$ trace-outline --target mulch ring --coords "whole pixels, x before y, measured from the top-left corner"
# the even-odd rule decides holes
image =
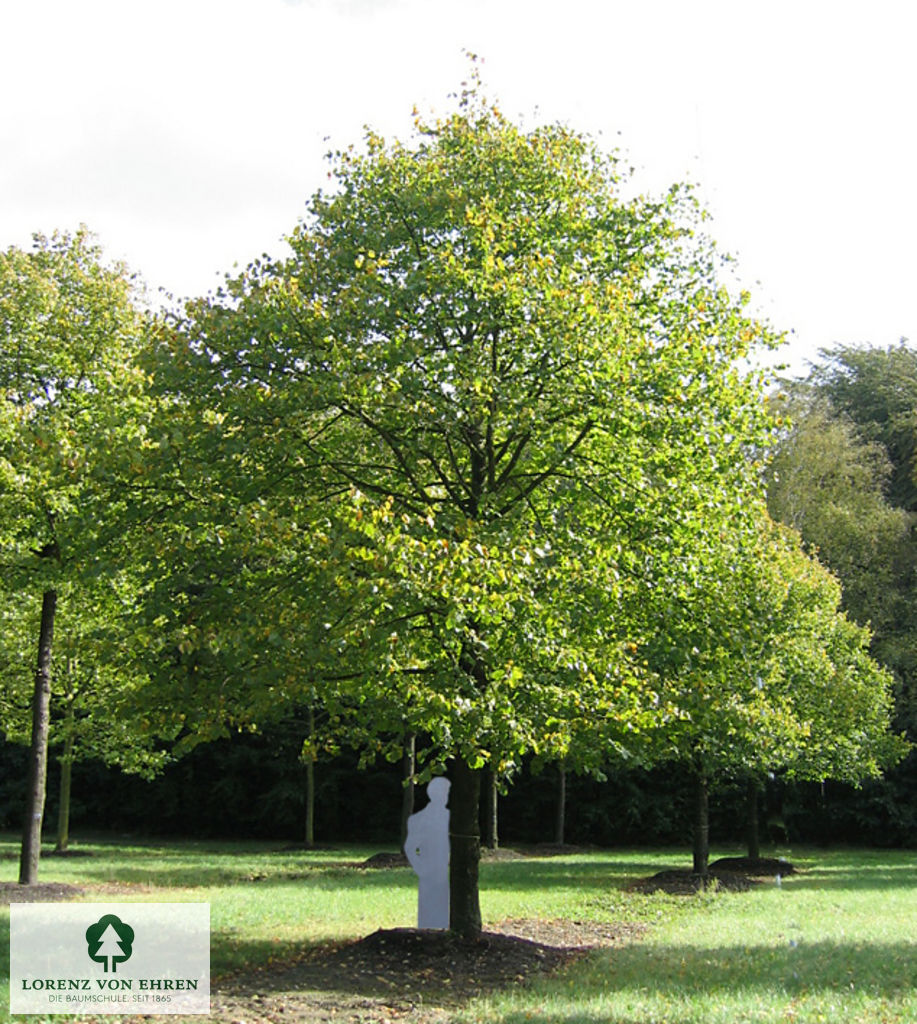
[[[760,858],[735,857],[718,859],[710,864],[705,887],[703,878],[689,870],[671,869],[661,871],[649,877],[638,880],[629,886],[629,890],[646,894],[661,892],[677,895],[692,895],[704,889],[734,892],[744,892],[772,879],[796,873],[797,869],[790,862],[774,858]]]
[[[405,854],[401,853],[380,852],[373,855],[355,866],[367,869],[384,869],[410,866]]]
[[[75,898],[81,895],[85,890],[81,887],[62,883],[40,883],[33,885],[21,885],[17,883],[0,883],[0,903],[27,902],[44,902],[66,900]]]
[[[751,877],[784,876],[797,873],[798,869],[791,863],[781,858],[767,858],[729,857],[718,859],[710,864],[711,870],[738,872]]]
[[[418,1009],[454,1007],[484,993],[557,970],[587,955],[593,947],[621,945],[640,936],[646,929],[641,925],[600,922],[505,920],[476,940],[466,940],[447,932],[422,932],[415,929],[380,930],[358,941],[316,948],[297,964],[281,970],[263,970],[237,975],[215,988],[210,1015],[215,1020],[251,1020],[257,1008],[257,1020],[307,1020],[320,1006],[349,1007],[350,1020],[362,1020],[361,1010],[374,1020],[415,1014]]]

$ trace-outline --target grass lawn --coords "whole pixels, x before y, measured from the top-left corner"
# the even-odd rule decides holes
[[[591,851],[560,857],[499,860],[482,865],[482,906],[486,921],[521,918],[640,922],[650,925],[643,937],[622,948],[598,950],[561,974],[474,1000],[456,1015],[460,1021],[514,1024],[530,1021],[611,1022],[618,1024],[777,1024],[885,1024],[917,1021],[917,853],[897,851],[780,849],[804,872],[744,893],[710,893],[693,896],[642,895],[626,891],[628,882],[664,868],[690,866],[688,852],[672,851]],[[95,901],[206,901],[211,904],[212,972],[215,980],[241,968],[282,963],[313,944],[333,939],[361,937],[380,928],[408,926],[414,923],[416,888],[408,869],[354,870],[376,848],[344,848],[306,853],[283,851],[276,844],[80,842],[81,856],[45,859],[39,880],[86,886],[85,899]],[[0,882],[16,881],[18,838],[0,835]],[[5,954],[0,975],[0,1019],[8,1019],[8,960]],[[8,951],[8,905],[0,903],[0,946]],[[741,852],[717,849],[715,856]]]

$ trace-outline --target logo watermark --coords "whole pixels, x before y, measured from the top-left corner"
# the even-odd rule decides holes
[[[117,971],[117,963],[122,963],[129,959],[132,953],[132,945],[134,938],[134,930],[113,914],[108,913],[87,929],[86,938],[89,956],[93,961],[103,963],[105,971]]]
[[[124,904],[56,903],[11,903],[10,908],[10,1013],[163,1014],[208,1014],[210,1009],[210,909],[207,903],[136,903]]]

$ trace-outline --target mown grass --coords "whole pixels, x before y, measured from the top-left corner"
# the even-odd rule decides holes
[[[619,1024],[865,1024],[917,1022],[917,858],[912,852],[810,851],[789,854],[806,872],[743,894],[716,893],[682,898],[678,914],[664,913],[644,939],[625,948],[594,955],[559,978],[527,990],[513,989],[478,1002],[462,1015],[463,1021],[514,1024],[535,1020],[576,1024],[601,1021]],[[630,896],[624,903],[645,899],[651,905],[657,898]]]
[[[599,951],[559,976],[476,1000],[458,1016],[467,1024],[522,1024],[531,1020],[571,1023],[602,1021],[614,1024],[835,1024],[891,1024],[917,1021],[917,857],[910,852],[784,850],[805,872],[742,894],[710,893],[689,897],[639,895],[628,890],[630,881],[666,867],[687,865],[687,855],[668,850],[586,852],[562,857],[493,861],[482,865],[482,905],[488,922],[508,917],[643,922],[651,926],[644,938],[621,949]],[[242,968],[283,962],[316,943],[414,923],[416,889],[409,869],[368,871],[357,868],[375,849],[351,847],[305,853],[263,844],[175,843],[120,843],[101,841],[78,846],[84,856],[44,860],[40,879],[88,886],[84,899],[95,901],[205,901],[211,904],[212,972],[218,978]],[[16,880],[18,844],[15,837],[0,838],[0,881]],[[0,946],[8,950],[8,907],[0,904]],[[8,1008],[8,959],[0,983],[0,1013]]]

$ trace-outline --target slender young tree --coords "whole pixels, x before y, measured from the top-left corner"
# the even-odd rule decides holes
[[[145,379],[136,359],[143,335],[143,321],[135,301],[134,286],[123,267],[107,265],[87,230],[72,235],[36,236],[32,250],[8,249],[0,255],[0,538],[3,542],[3,586],[20,601],[41,602],[34,680],[28,793],[23,834],[20,883],[36,882],[44,810],[55,622],[63,589],[105,572],[105,551],[116,546],[124,529],[123,513],[130,502],[128,480],[140,471],[144,443]]]
[[[55,665],[49,698],[49,745],[61,766],[56,849],[68,848],[73,763],[92,759],[150,779],[165,765],[169,755],[160,739],[135,713],[132,700],[147,679],[137,664],[129,643],[128,612],[137,597],[136,587],[125,583],[124,573],[117,589],[102,580],[85,580],[76,590],[71,583],[63,583],[59,591],[54,634]],[[0,638],[0,669],[5,685],[0,694],[0,730],[8,741],[29,745],[31,741],[32,682],[28,666],[34,652],[35,608],[12,597],[6,601]]]
[[[672,720],[660,729],[658,757],[680,762],[694,790],[694,873],[706,878],[709,847],[709,792],[716,782],[729,778],[755,776],[778,770],[799,778],[832,778],[852,782],[875,777],[902,756],[908,746],[891,731],[892,680],[868,654],[869,632],[849,621],[840,610],[840,589],[835,579],[802,549],[797,534],[774,525],[762,511],[755,530],[722,532],[708,549],[690,552],[699,569],[692,591],[662,590],[646,603],[646,656],[658,671],[660,700]]]

